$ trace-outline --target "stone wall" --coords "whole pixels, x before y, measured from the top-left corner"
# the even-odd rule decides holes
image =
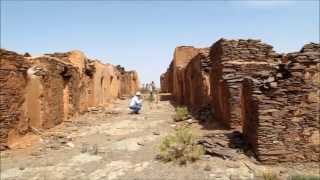
[[[123,67],[119,66],[117,66],[117,68],[120,73],[120,79],[122,83],[121,82],[120,90],[121,96],[130,97],[134,95],[140,88],[139,84],[140,84],[139,78],[137,72],[135,71],[125,71],[125,69]]]
[[[189,62],[198,54],[199,51],[200,50],[191,46],[180,46],[175,49],[173,61],[172,70],[172,96],[175,102],[179,104],[184,104],[186,99],[185,95],[186,93],[186,87],[185,69]]]
[[[185,104],[189,107],[192,112],[196,112],[200,110],[209,106],[210,107],[211,100],[210,91],[210,75],[211,63],[208,54],[209,49],[205,49],[200,49],[200,50],[199,54],[194,57],[187,66],[185,72],[185,89],[186,87],[184,98],[185,96]]]
[[[190,111],[196,115],[199,115],[200,111],[210,109],[211,100],[210,81],[211,62],[209,56],[209,48],[195,48],[191,46],[182,46],[176,48],[174,53],[174,57],[169,67],[166,72],[162,74],[160,78],[161,86],[161,91],[165,93],[171,93],[170,99],[177,105],[184,105],[188,107]]]
[[[23,108],[25,100],[24,94],[27,83],[27,70],[30,66],[30,64],[26,63],[23,56],[13,52],[2,50],[0,52],[1,59],[0,60],[1,67],[0,65],[0,130],[0,150],[5,149],[9,134],[21,133],[25,133],[28,129],[27,124],[27,120]]]
[[[173,91],[173,61],[172,61],[169,66],[169,67],[166,72],[161,75],[160,80],[161,92],[168,93],[172,93]]]
[[[116,99],[119,95],[120,82],[119,77],[119,73],[120,72],[116,71],[115,67],[109,64],[102,64],[102,63],[98,61],[94,61],[93,63],[95,68],[95,72],[92,79],[93,83],[93,89],[92,93],[93,97],[92,100],[93,106],[99,106],[106,105]]]
[[[320,68],[320,45],[313,43],[307,44],[298,52],[286,54],[279,54],[274,51],[272,46],[253,39],[243,40],[232,40],[220,39],[211,46],[209,56],[201,49],[190,50],[192,47],[187,47],[189,56],[175,57],[166,72],[161,77],[161,88],[163,92],[171,92],[176,103],[186,105],[192,110],[207,104],[211,106],[215,121],[219,122],[229,128],[241,131],[248,146],[260,161],[265,163],[288,162],[301,162],[320,161],[320,126],[319,122]],[[175,55],[184,52],[186,47],[176,49]]]
[[[281,55],[276,53],[272,50],[272,46],[262,43],[258,40],[229,40],[221,39],[212,46],[210,52],[210,56],[212,63],[211,79],[212,99],[215,118],[230,128],[242,130],[246,141],[259,160],[266,163],[309,161],[319,161],[319,155],[320,151],[319,142],[319,121],[317,115],[319,109],[317,105],[319,93],[314,82],[319,76],[316,65],[319,63],[319,44],[308,44],[299,53],[290,53],[286,55]]]
[[[211,88],[213,109],[217,120],[221,121],[226,127],[233,128],[241,127],[240,114],[241,110],[239,105],[240,103],[240,91],[241,83],[245,77],[249,76],[251,78],[269,76],[268,71],[274,69],[272,65],[281,59],[277,59],[277,54],[272,50],[272,46],[262,43],[258,40],[229,40],[221,39],[212,45],[210,52],[210,57],[212,62],[211,81]]]
[[[320,60],[320,45],[311,43],[304,46],[300,52],[294,53],[290,53],[283,57],[283,63],[277,65],[275,69],[267,75],[268,79],[264,81],[259,81],[250,79],[246,79],[243,84],[241,101],[243,105],[243,117],[244,123],[243,132],[246,139],[257,156],[259,160],[267,163],[288,162],[320,161],[319,106],[320,68],[319,64]]]
[[[47,56],[54,57],[58,59],[62,60],[67,63],[71,63],[74,66],[78,68],[79,75],[80,81],[78,85],[79,92],[81,97],[79,101],[79,109],[81,113],[86,112],[87,108],[96,105],[93,101],[93,86],[94,88],[93,80],[93,76],[95,72],[95,66],[92,60],[88,59],[83,52],[74,50],[76,51],[72,51],[65,53],[60,53],[46,54]]]
[[[38,57],[24,56],[0,48],[1,56],[1,60],[0,79],[1,83],[0,124],[1,129],[0,136],[0,149],[3,150],[16,139],[35,129],[45,129],[53,127],[70,118],[76,116],[80,113],[86,112],[89,107],[98,106],[106,106],[110,104],[118,98],[126,95],[135,93],[139,86],[139,82],[137,73],[133,71],[120,71],[117,67],[110,64],[104,64],[96,60],[90,60],[81,51],[73,51],[65,53],[59,53],[47,54]]]

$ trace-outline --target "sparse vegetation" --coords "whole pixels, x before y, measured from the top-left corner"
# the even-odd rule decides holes
[[[188,107],[182,106],[181,107],[177,107],[175,111],[176,113],[174,116],[174,121],[182,121],[186,119],[187,119],[188,115],[189,117],[189,112],[187,108]]]
[[[269,171],[264,171],[266,172],[262,172],[261,176],[263,180],[279,180],[279,178],[277,174],[273,172]]]
[[[159,158],[164,161],[168,162],[171,161],[176,162],[180,164],[185,164],[189,161],[192,162],[197,160],[201,157],[200,156],[204,154],[204,150],[202,146],[201,145],[197,145],[196,142],[197,136],[194,135],[189,128],[184,127],[180,127],[173,135],[169,135],[165,137],[161,143],[159,148],[160,150]]]
[[[320,176],[314,176],[300,175],[296,175],[295,176],[291,176],[291,177],[287,179],[289,180],[320,180]]]

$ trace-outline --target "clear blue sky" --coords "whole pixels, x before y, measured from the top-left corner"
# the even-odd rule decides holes
[[[282,52],[297,51],[307,42],[319,42],[319,1],[249,1],[177,1],[173,2],[167,1],[124,1],[120,2],[106,1],[51,1],[1,1],[1,47],[22,53],[28,52],[34,55],[50,52],[63,52],[75,49],[83,50],[88,57],[95,58],[114,64],[120,64],[129,69],[134,69],[138,71],[142,82],[154,80],[158,83],[160,74],[164,72],[172,59],[174,48],[181,45],[192,45],[196,47],[207,47],[222,37],[227,38],[258,38],[274,46],[275,50]]]

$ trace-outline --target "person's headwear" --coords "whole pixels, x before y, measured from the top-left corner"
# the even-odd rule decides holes
[[[138,92],[136,92],[136,96],[141,96],[141,94],[138,90]]]

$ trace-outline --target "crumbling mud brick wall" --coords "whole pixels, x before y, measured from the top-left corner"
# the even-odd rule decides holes
[[[139,88],[139,82],[137,73],[124,71],[125,81],[121,81],[121,74],[117,67],[110,64],[103,64],[96,60],[89,60],[81,51],[73,51],[65,53],[59,53],[47,54],[37,57],[23,56],[13,52],[1,49],[1,59],[0,80],[1,84],[0,125],[1,129],[0,136],[0,150],[4,150],[11,142],[30,131],[37,129],[45,129],[50,128],[72,117],[76,116],[80,113],[86,112],[89,107],[96,106],[103,106],[108,105],[121,96],[121,86],[128,86],[125,93],[132,94]]]
[[[161,74],[160,79],[160,92],[163,93],[170,93],[169,86],[170,81],[169,80],[169,69],[167,69],[167,71],[165,73]]]
[[[186,95],[186,87],[185,69],[189,62],[198,54],[199,51],[200,50],[191,46],[180,46],[175,49],[173,63],[173,75],[172,82],[173,86],[172,89],[172,93],[174,101],[178,104],[184,104],[186,99],[185,95]]]
[[[168,81],[169,83],[168,78],[168,71],[166,72],[162,74],[161,73],[160,80],[160,92],[164,93],[168,93],[169,92],[168,87]]]
[[[88,59],[83,52],[76,50],[64,53],[61,53],[45,54],[49,56],[55,57],[73,65],[78,68],[80,79],[79,87],[80,95],[79,106],[80,113],[86,112],[86,111],[90,106],[94,106],[95,105],[92,101],[93,97],[92,91],[93,93],[93,80],[92,82],[93,75],[95,71],[95,67],[92,60]]]
[[[211,62],[209,58],[209,50],[210,49],[206,48],[204,49],[200,49],[200,50],[199,54],[194,57],[187,66],[185,71],[186,83],[185,88],[186,86],[185,104],[190,108],[192,112],[196,112],[204,108],[210,107],[211,100],[210,91],[210,79]]]
[[[258,77],[261,75],[268,75],[268,72],[273,68],[271,65],[279,61],[278,55],[272,50],[272,46],[262,43],[258,40],[231,40],[221,39],[212,45],[210,52],[210,57],[212,64],[211,77],[210,79],[213,109],[216,119],[223,123],[227,128],[240,128],[242,124],[240,117],[241,110],[240,105],[240,87],[245,77]]]
[[[283,56],[283,62],[270,72],[260,71],[266,73],[264,81],[255,79],[247,79],[243,82],[241,99],[242,107],[242,114],[244,122],[243,129],[244,136],[259,160],[266,163],[291,162],[320,161],[320,136],[319,131],[320,127],[319,116],[319,107],[320,68],[319,64],[320,60],[320,45],[311,43],[304,46],[300,52],[292,53]]]
[[[34,65],[28,73],[30,81],[32,85],[28,87],[26,92],[27,100],[29,106],[26,106],[26,111],[31,122],[38,128],[50,128],[72,117],[77,115],[79,111],[79,74],[78,69],[71,64],[64,61],[60,59],[48,56],[40,56],[42,57],[30,58],[29,61]],[[38,89],[38,97],[35,97],[34,94],[30,96],[28,95],[35,92],[36,88]],[[35,121],[31,117],[35,118],[36,113],[40,122]],[[35,110],[32,105],[32,104],[39,108],[39,110]]]
[[[173,62],[172,60],[169,66],[169,67],[166,72],[161,75],[160,80],[161,92],[166,93],[172,93],[173,91]]]
[[[123,97],[130,97],[134,95],[140,88],[140,83],[138,75],[136,71],[125,71],[125,68],[122,67],[118,65],[117,68],[118,72],[119,70],[120,76],[121,85],[120,88],[120,96]]]
[[[0,61],[1,66],[0,67],[0,130],[0,150],[5,149],[10,134],[16,134],[25,133],[28,129],[28,128],[23,108],[25,100],[24,93],[25,88],[27,85],[27,70],[30,66],[24,57],[14,52],[8,51],[0,48]]]
[[[120,80],[118,77],[118,72],[112,65],[108,64],[104,64],[98,61],[94,61],[93,63],[95,68],[95,72],[93,76],[93,93],[92,91],[93,97],[91,106],[101,106],[110,104],[110,103],[118,97],[120,86]]]

